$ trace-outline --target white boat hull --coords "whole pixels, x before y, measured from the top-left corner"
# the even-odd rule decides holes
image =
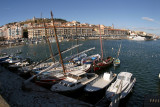
[[[56,84],[51,87],[51,91],[58,92],[65,92],[74,91],[84,86],[92,81],[98,77],[98,75],[96,74],[92,74],[95,75],[91,78],[83,82],[78,83],[74,83],[78,85],[73,86],[67,86],[67,84],[60,84],[64,81],[67,83],[72,81],[70,81],[66,80],[68,79],[63,80]]]
[[[145,37],[137,36],[135,37],[131,40],[142,41],[146,40],[146,38]]]
[[[120,99],[125,98],[131,91],[136,81],[136,78],[131,78],[132,76],[132,74],[128,72],[122,72],[118,74],[117,80],[113,83],[112,84],[106,91],[106,98],[110,101],[114,100],[115,97],[120,94]]]
[[[126,97],[131,91],[136,81],[136,78],[134,78],[134,79],[128,87],[129,88],[127,88],[122,92],[120,97],[121,99]]]

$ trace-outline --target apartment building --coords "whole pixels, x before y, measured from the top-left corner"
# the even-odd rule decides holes
[[[3,37],[3,31],[1,26],[0,29],[0,37]]]
[[[56,26],[56,31],[57,35],[66,36],[76,36],[74,35],[83,36],[88,36],[92,35],[92,33],[93,27],[86,27],[82,26],[84,27],[78,26]],[[45,36],[45,28],[43,27],[30,27],[32,28],[28,28],[28,38],[41,38]],[[54,32],[53,27],[49,26],[51,27],[46,27],[46,34],[49,36],[53,36]]]
[[[110,36],[115,35],[124,36],[128,35],[128,30],[118,29],[105,28],[104,31],[104,35],[108,36],[106,35]]]
[[[23,34],[23,28],[17,25],[12,25],[14,26],[9,27],[7,33],[8,33],[7,38],[9,39],[13,39],[22,38]]]

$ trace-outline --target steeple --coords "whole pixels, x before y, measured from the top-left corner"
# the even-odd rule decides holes
[[[33,21],[35,21],[36,17],[35,19],[35,15],[33,18]]]
[[[112,29],[114,29],[114,24],[112,22]]]

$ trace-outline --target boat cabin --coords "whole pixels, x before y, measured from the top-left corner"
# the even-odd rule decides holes
[[[59,84],[69,87],[73,87],[77,85],[82,84],[80,83],[88,79],[86,73],[87,72],[79,71],[73,71],[75,72],[71,72],[68,74],[66,79],[61,81],[60,83],[59,81]]]
[[[68,79],[74,80],[78,82],[78,81],[82,81],[83,78],[83,81],[86,77],[87,78],[86,72],[82,71],[73,71],[75,72],[70,72],[67,76]]]
[[[120,79],[121,80],[130,82],[132,75],[131,73],[127,72],[122,72],[118,74],[117,79]]]
[[[110,80],[112,76],[112,73],[104,73],[103,78],[105,80]]]

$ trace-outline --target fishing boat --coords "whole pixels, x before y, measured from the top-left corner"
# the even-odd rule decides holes
[[[99,61],[94,61],[93,64],[93,68],[95,72],[106,68],[112,65],[113,61],[113,57],[109,56],[109,57],[106,58],[108,59],[104,59]]]
[[[55,67],[51,68],[53,67],[48,67],[47,69],[40,71],[35,79],[35,83],[41,86],[48,87],[50,87],[54,84],[60,81],[61,80],[65,79],[65,74],[61,71],[63,71],[63,69],[60,65],[59,67]],[[40,73],[41,72],[43,73]]]
[[[100,76],[96,79],[90,83],[86,85],[86,87],[84,89],[85,91],[90,92],[96,92],[103,89],[107,87],[115,80],[117,75],[114,73],[114,75],[111,71],[110,73],[106,72],[104,74]]]
[[[95,54],[84,58],[81,60],[81,64],[93,64],[93,61],[99,60],[101,57],[99,54]]]
[[[9,58],[9,54],[8,56],[7,53],[0,53],[0,62],[1,62]]]
[[[34,75],[38,73],[42,70],[43,70],[49,67],[54,63],[52,62],[44,62],[46,63],[42,63],[32,68],[31,72],[30,70],[31,75]]]
[[[49,69],[46,71],[37,76],[36,80],[35,78],[35,83],[37,83],[39,85],[46,86],[44,87],[49,87],[54,84],[60,81],[61,80],[66,78],[66,76],[64,76],[66,75],[70,72],[74,72],[78,71],[89,72],[91,68],[91,64],[86,64],[79,66],[75,66],[72,64],[68,65],[70,64],[65,65],[67,64],[64,64],[65,70],[65,74],[63,72],[62,72],[63,70],[61,66],[57,67],[55,67],[49,70]]]
[[[120,64],[120,60],[121,59],[117,58],[113,61],[113,65],[115,66],[119,66]]]
[[[88,56],[86,55],[88,54],[85,53],[81,54],[77,56],[70,60],[73,61],[75,63],[77,63],[77,65],[81,65],[81,60],[86,57]]]
[[[66,71],[71,71],[68,69],[73,69],[71,68],[75,67],[75,69],[80,68],[85,66],[82,66],[80,62],[81,62],[82,58],[86,57],[88,55],[84,53],[82,53],[87,51],[86,50],[79,54],[73,55],[69,57],[67,57],[62,61],[64,61],[64,65],[66,69]],[[54,68],[60,68],[58,67],[62,68],[61,64],[58,62],[52,63],[54,62],[49,62],[45,63],[42,63],[34,67],[31,72],[31,75],[33,75],[37,74],[43,70],[48,68],[48,67],[52,68],[56,69]],[[87,67],[88,71],[89,71],[89,70]],[[77,66],[79,67],[76,67]]]
[[[21,61],[23,59],[21,57],[17,56],[10,56],[10,57],[3,61],[2,60],[2,64],[6,66],[7,64],[7,66],[13,64],[14,64]]]
[[[115,66],[119,66],[120,64],[120,59],[118,58],[120,53],[121,47],[121,43],[117,54],[117,56],[115,60],[114,58],[113,65]]]
[[[86,71],[86,73],[89,69],[90,71],[91,65],[80,65],[80,66],[72,62],[66,63],[64,65],[63,61],[64,62],[62,58],[60,49],[58,39],[56,33],[56,31],[55,33],[55,38],[58,50],[61,63],[58,63],[55,67],[55,64],[52,64],[54,65],[47,68],[46,69],[39,72],[39,73],[32,77],[33,79],[36,75],[37,76],[41,78],[40,76],[42,75],[42,76],[46,73],[52,73],[52,77],[54,78],[50,79],[51,74],[50,76],[45,76],[47,77],[38,80],[39,84],[41,81],[41,83],[43,82],[44,84],[44,80],[47,81],[53,81],[57,82],[57,78],[58,80],[65,77],[65,74],[66,76],[68,72],[80,70],[81,71]],[[66,58],[66,60],[68,59],[72,59],[73,57],[73,59],[78,56],[78,58],[76,59],[80,60],[78,59],[82,57],[83,59],[83,55],[81,56],[79,56],[85,52],[81,53],[83,52],[79,53],[78,54],[68,58]],[[54,31],[55,31],[55,29],[54,24],[53,16],[51,13],[52,18]],[[61,77],[57,77],[57,74],[60,75],[58,74],[62,75]],[[90,50],[92,49],[87,49]]]
[[[18,74],[24,77],[30,77],[31,75],[32,68],[37,64],[34,62],[32,63],[29,64],[29,65],[18,68]]]
[[[14,70],[18,70],[18,68],[24,67],[29,65],[30,63],[29,64],[29,59],[25,59],[23,60],[22,60],[18,62],[14,63],[16,64],[9,65],[9,69]]]
[[[98,77],[98,75],[94,73],[87,73],[83,71],[73,71],[75,72],[71,72],[67,75],[66,79],[63,80],[59,82],[51,87],[51,91],[58,92],[62,92],[73,91],[78,89],[84,86]]]
[[[113,83],[111,85],[106,91],[106,98],[110,101],[112,101],[116,95],[118,90],[119,90],[120,87],[120,99],[125,98],[131,91],[136,81],[136,80],[137,79],[132,77],[132,73],[126,72],[120,72],[117,77],[116,81]]]
[[[54,65],[55,63],[53,62],[48,61],[52,58],[50,57],[48,58],[47,58],[37,63],[38,62],[33,62],[31,65],[20,68],[19,67],[19,71],[23,74],[30,73],[28,74],[34,75],[41,71],[42,70],[43,70],[49,67]],[[60,53],[63,53],[67,52],[72,49],[77,48],[75,47],[80,46],[83,44],[78,44],[80,45],[76,45],[70,48],[64,50]],[[67,58],[69,57],[65,58],[64,61],[66,62],[70,62],[68,61],[72,59],[71,58],[73,59],[73,57]],[[59,54],[57,53],[55,54],[53,55],[56,56]],[[57,61],[56,63],[57,64]]]
[[[41,86],[49,88],[54,84],[66,78],[64,74],[61,72],[63,71],[59,72],[45,72],[37,76],[35,80],[35,83]]]
[[[95,72],[103,69],[108,67],[108,66],[112,65],[113,61],[113,57],[110,56],[106,58],[103,58],[103,49],[101,35],[101,30],[99,25],[100,36],[100,40],[101,52],[102,56],[101,54],[101,60],[97,61],[94,61],[93,64],[93,69]]]
[[[86,55],[87,52],[92,50],[96,48],[94,47],[92,48],[90,48],[88,49],[78,53],[67,57],[64,59],[64,62],[73,62],[77,63],[79,61],[82,63],[80,64],[84,64],[80,61],[83,61],[81,60],[87,58],[87,53]],[[90,57],[90,56],[89,55],[89,57]],[[93,55],[93,57],[94,57],[94,56]]]

